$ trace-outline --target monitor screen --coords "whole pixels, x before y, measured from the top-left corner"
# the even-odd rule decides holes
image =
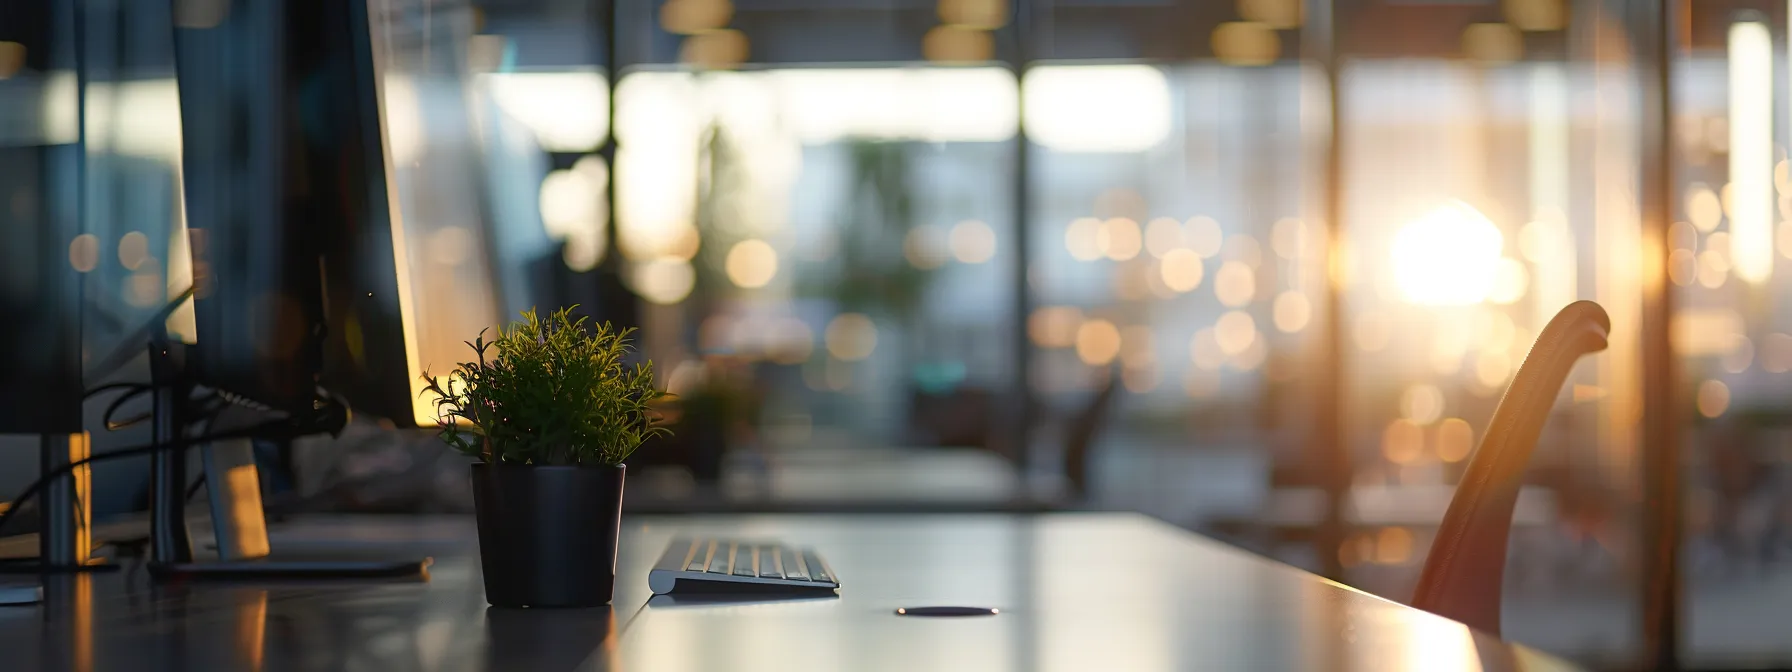
[[[394,232],[398,233],[408,276],[408,334],[413,343],[412,399],[416,399],[425,372],[439,376],[470,355],[465,343],[500,321],[491,260],[490,211],[484,196],[487,180],[468,58],[476,17],[470,1],[368,0],[369,23],[390,178],[388,186]],[[426,402],[415,409],[418,423],[434,423],[433,407]]]

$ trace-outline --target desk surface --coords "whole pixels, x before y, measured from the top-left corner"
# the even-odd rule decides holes
[[[1346,588],[1130,513],[1051,515],[626,517],[615,608],[576,611],[490,609],[484,605],[470,520],[460,518],[319,520],[288,528],[275,538],[275,548],[313,552],[347,543],[380,550],[405,548],[437,557],[428,583],[237,585],[154,585],[137,572],[51,580],[43,606],[0,608],[0,647],[8,669],[482,670],[1060,670],[1315,669],[1334,670],[1568,670],[1559,660],[1470,631],[1459,624]],[[838,598],[720,603],[649,597],[645,572],[675,532],[765,536],[818,547],[844,582]],[[927,605],[991,606],[1000,616],[965,619],[907,619],[892,614],[897,607]]]

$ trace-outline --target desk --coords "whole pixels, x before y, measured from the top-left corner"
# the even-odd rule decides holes
[[[615,608],[577,611],[487,609],[483,602],[470,520],[453,518],[309,521],[278,532],[275,549],[341,544],[392,545],[437,556],[429,583],[240,585],[151,585],[139,573],[53,579],[44,606],[0,609],[0,646],[7,669],[175,670],[223,669],[403,671],[509,669],[671,671],[750,670],[1339,670],[1570,670],[1553,658],[1470,631],[1453,622],[1354,591],[1133,514],[627,517]],[[843,579],[838,598],[720,603],[650,596],[645,572],[674,533],[765,535],[818,546]],[[1001,616],[968,619],[915,619],[892,615],[897,606],[942,605],[998,606]]]

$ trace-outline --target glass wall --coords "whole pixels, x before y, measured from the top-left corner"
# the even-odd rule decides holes
[[[1786,661],[1792,652],[1783,638],[1764,636],[1763,623],[1787,578],[1788,514],[1783,411],[1789,389],[1785,373],[1792,364],[1792,337],[1787,337],[1784,260],[1792,250],[1792,185],[1787,176],[1786,6],[1753,1],[1692,12],[1683,33],[1684,44],[1674,64],[1677,84],[1673,122],[1674,208],[1667,271],[1679,307],[1674,330],[1678,390],[1686,416],[1685,570],[1688,658],[1706,665],[1741,666]]]

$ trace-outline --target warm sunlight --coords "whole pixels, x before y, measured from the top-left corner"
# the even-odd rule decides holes
[[[1405,226],[1394,236],[1391,255],[1394,277],[1403,297],[1411,302],[1424,305],[1468,305],[1478,303],[1487,298],[1496,281],[1503,243],[1502,233],[1484,215],[1465,203],[1453,201],[1434,210]]]

